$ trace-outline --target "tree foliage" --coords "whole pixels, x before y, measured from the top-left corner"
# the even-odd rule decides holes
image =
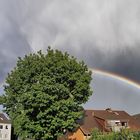
[[[70,57],[68,53],[62,53],[61,51],[55,50],[48,48],[46,55],[40,51],[37,53],[27,55],[23,58],[19,58],[16,66],[8,75],[6,80],[5,91],[5,95],[1,96],[2,101],[5,108],[5,111],[9,116],[11,118],[15,133],[21,137],[26,138],[26,137],[31,138],[38,140],[56,139],[58,136],[63,134],[63,130],[71,130],[77,126],[76,120],[81,117],[82,113],[82,104],[87,101],[92,92],[90,86],[91,77],[91,73],[88,69],[84,62],[78,62],[74,57]]]

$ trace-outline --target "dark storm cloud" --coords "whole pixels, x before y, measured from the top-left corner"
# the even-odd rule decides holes
[[[26,3],[26,15],[30,14],[30,18],[25,18],[26,23],[22,26],[22,30],[28,39],[32,49],[35,51],[40,49],[46,50],[47,46],[51,44],[54,48],[58,48],[64,51],[67,51],[71,54],[83,60],[87,63],[89,67],[93,67],[98,68],[104,70],[112,71],[130,78],[140,81],[140,77],[136,75],[139,74],[136,69],[139,69],[139,65],[140,51],[137,51],[139,48],[138,44],[140,44],[140,25],[140,0],[120,0],[122,1],[114,0],[105,1],[93,0],[86,1],[76,0],[77,1],[72,0],[67,3],[66,1],[62,0],[59,1],[55,0],[50,2],[46,1],[40,2],[39,6],[32,9],[32,1]],[[40,3],[44,3],[44,5],[39,8]],[[129,69],[126,72],[126,67],[129,67]],[[33,11],[37,11],[35,15]]]
[[[46,50],[49,44],[54,48],[61,49],[62,51],[66,51],[80,60],[84,60],[88,66],[112,72],[114,72],[140,82],[140,78],[139,73],[140,65],[139,61],[140,57],[140,0],[87,0],[50,0],[0,0],[0,83],[3,82],[7,74],[15,65],[18,56],[22,56],[26,53],[37,51],[41,49]],[[92,85],[95,96],[91,96],[91,100],[92,107],[102,109],[105,107],[111,107],[126,110],[131,113],[139,113],[139,108],[138,108],[140,96],[139,95],[139,89],[130,88],[130,85],[123,85],[124,83],[107,77],[100,76],[95,74],[93,78]],[[4,91],[1,86],[0,88],[0,93]]]
[[[114,72],[126,77],[127,77],[134,80],[138,82],[140,82],[139,69],[140,71],[140,44],[139,47],[135,49],[127,49],[127,51],[123,53],[120,53],[115,57],[110,66],[109,65],[105,67],[106,70]]]
[[[28,43],[24,40],[20,34],[14,32],[14,35],[12,35],[13,33],[13,32],[10,34],[6,34],[7,37],[5,37],[9,39],[8,40],[4,39],[6,40],[0,41],[1,50],[0,53],[0,83],[4,81],[5,77],[10,70],[14,67],[17,60],[17,57],[21,57],[25,54],[29,52],[31,50],[28,47]]]
[[[89,48],[88,50],[84,49],[84,52],[80,54],[82,54],[81,60],[83,58],[88,65],[88,66],[92,68],[104,70],[110,72],[115,73],[121,76],[126,77],[137,82],[140,82],[139,69],[140,71],[140,45],[136,45],[139,47],[130,48],[126,48],[128,49],[124,51],[121,51],[117,53],[112,56],[111,53],[107,52],[106,54],[102,53],[99,49],[93,48]],[[86,53],[89,55],[84,55],[84,53]]]
[[[138,81],[140,81],[140,78],[138,70],[140,68],[138,60],[140,59],[140,53],[139,49],[140,39],[140,0],[110,0],[106,1],[100,0],[90,0],[86,1],[82,0],[72,0],[68,1],[62,0],[55,0],[51,1],[47,0],[42,0],[38,1],[32,0],[14,0],[10,1],[4,0],[0,0],[0,44],[1,48],[0,57],[0,76],[2,80],[4,75],[15,63],[17,55],[18,57],[29,51],[29,45],[32,51],[36,51],[41,49],[45,51],[49,44],[54,48],[60,49],[64,51],[68,51],[70,54],[83,60],[87,63],[89,67],[99,68],[99,69],[111,71],[120,74]]]
[[[0,0],[0,85],[3,81],[4,82],[6,76],[9,71],[14,67],[18,56],[22,56],[21,57],[26,53],[30,52],[30,48],[28,43],[26,39],[23,34],[21,34],[17,20],[13,17],[18,13],[15,13],[12,5],[9,5],[12,3],[10,2]],[[10,6],[12,7],[9,7]]]

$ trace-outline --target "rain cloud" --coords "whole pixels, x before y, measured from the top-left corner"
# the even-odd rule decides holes
[[[106,1],[100,0],[90,0],[86,1],[82,0],[71,0],[67,1],[63,0],[55,0],[51,1],[47,0],[42,0],[38,1],[32,0],[14,0],[10,1],[6,0],[0,0],[0,49],[1,47],[0,56],[0,83],[4,80],[6,73],[15,65],[17,56],[22,56],[29,52],[35,52],[41,49],[45,51],[50,44],[54,48],[59,49],[63,51],[68,51],[72,55],[76,57],[85,61],[89,67],[92,67],[117,73],[121,75],[140,82],[139,71],[140,67],[139,63],[140,55],[140,0],[110,0]]]

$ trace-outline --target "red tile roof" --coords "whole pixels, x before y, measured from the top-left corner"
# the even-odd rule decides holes
[[[140,114],[136,114],[132,116],[135,118],[136,119],[140,122]]]
[[[4,123],[9,124],[11,123],[9,119],[2,113],[0,113],[0,123]]]
[[[130,117],[130,115],[124,111],[112,110],[94,110],[93,113],[94,111],[94,116],[96,116],[98,118],[105,120],[128,120]]]
[[[94,115],[92,115],[93,111],[91,110],[85,110],[84,118],[82,123],[80,124],[80,128],[85,135],[89,135],[92,131],[94,128],[98,128],[102,130],[103,132],[103,128],[101,124],[99,123],[98,122],[96,118],[92,116]]]
[[[129,124],[130,129],[135,130],[140,130],[140,124],[138,123],[137,122],[134,118],[124,111],[112,110],[85,110],[84,118],[83,119],[82,123],[80,123],[80,128],[82,131],[84,135],[90,135],[93,129],[96,128],[97,128],[102,131],[106,132],[110,131],[109,129],[105,128],[105,120],[114,120],[127,121]]]

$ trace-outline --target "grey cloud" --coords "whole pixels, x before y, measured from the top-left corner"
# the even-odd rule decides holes
[[[8,15],[6,11],[10,9],[4,9],[2,10],[2,4],[4,4],[3,1],[0,1],[0,7],[2,11],[1,13],[0,16],[0,51],[0,82],[1,84],[4,80],[8,72],[14,67],[18,56],[22,56],[21,57],[26,53],[30,52],[30,48],[28,43],[26,39],[23,34],[22,35],[19,29],[19,26],[15,19],[12,18],[12,16]],[[13,11],[14,10],[9,11],[12,13]]]
[[[140,68],[139,62],[140,58],[140,0],[110,0],[106,1],[102,0],[68,0],[70,1],[62,0],[41,0],[37,1],[33,0],[0,0],[0,83],[3,82],[7,74],[15,65],[18,56],[21,56],[32,51],[36,51],[41,49],[45,51],[49,44],[54,48],[60,49],[63,51],[67,51],[76,57],[80,60],[84,60],[88,65],[90,67],[98,68],[107,71],[114,72],[140,82],[139,70]],[[115,81],[107,77],[101,77],[98,75],[94,75],[92,83],[94,93],[89,102],[88,107],[101,108],[112,106],[115,109],[123,109],[131,113],[139,113],[140,111],[138,107],[140,98],[139,93],[139,89],[135,89],[129,85],[125,85],[119,81]],[[4,91],[0,86],[0,92]]]
[[[17,56],[21,56],[26,53],[31,51],[44,50],[50,45],[54,48],[60,49],[64,51],[68,51],[70,54],[75,56],[85,61],[88,65],[90,67],[98,68],[104,70],[115,72],[135,80],[140,81],[138,69],[140,68],[138,60],[140,59],[140,53],[139,49],[140,39],[140,1],[138,0],[107,0],[109,1],[90,0],[86,1],[82,0],[72,0],[68,1],[62,0],[55,0],[51,1],[47,0],[42,0],[38,1],[32,0],[14,0],[10,1],[4,0],[0,0],[0,44],[1,48],[0,57],[1,58],[0,65],[0,74],[5,76],[5,71],[7,72],[15,63]]]
[[[111,65],[107,65],[103,68],[105,69],[112,72],[117,73],[125,77],[129,77],[128,78],[138,82],[140,82],[139,69],[140,71],[140,48],[138,47],[139,48],[131,49],[127,49],[127,51],[126,52],[122,52],[118,54],[114,58],[114,59],[111,63]]]
[[[22,27],[23,32],[29,41],[31,48],[35,51],[40,49],[40,48],[45,50],[48,45],[52,45],[54,48],[58,48],[62,50],[67,51],[80,59],[83,59],[89,66],[105,70],[116,72],[119,74],[121,74],[133,79],[140,81],[140,77],[136,76],[137,71],[133,69],[138,69],[140,52],[134,52],[139,49],[140,39],[139,40],[140,32],[140,26],[139,28],[140,20],[140,4],[139,0],[135,0],[133,1],[129,0],[113,1],[101,1],[93,0],[85,1],[75,0],[77,1],[72,0],[67,3],[64,0],[58,1],[55,0],[50,2],[44,2],[44,6],[40,8],[33,8],[38,14],[31,13],[32,8],[31,1],[27,4],[29,9],[27,9],[27,15],[31,14],[30,19],[27,16],[25,19],[25,23]],[[126,67],[129,67],[126,72]],[[134,62],[132,64],[130,59]]]
[[[17,59],[17,57],[21,57],[25,54],[27,54],[30,50],[28,47],[27,49],[28,43],[25,43],[27,42],[21,39],[23,38],[19,36],[17,37],[16,38],[16,39],[11,36],[13,35],[8,35],[10,38],[10,40],[4,40],[4,42],[2,42],[0,41],[1,46],[5,46],[1,48],[0,55],[0,83],[4,81],[5,77],[10,70],[15,66]],[[15,35],[14,36],[15,38]]]
[[[78,52],[79,50],[84,49],[81,44],[84,42],[88,43],[89,41],[93,41],[94,44],[101,50],[106,53],[108,51],[124,50],[129,47],[132,47],[139,38],[139,31],[138,33],[139,27],[139,15],[140,9],[139,11],[140,4],[138,0],[133,1],[123,0],[122,2],[114,1],[110,1],[106,2],[94,0],[84,1],[76,1],[76,3],[72,0],[67,3],[64,1],[54,1],[50,3],[46,3],[46,6],[41,10],[37,16],[33,14],[31,20],[29,18],[23,28],[24,32],[28,35],[29,39],[36,43],[41,42],[48,44],[52,44],[57,47],[63,48],[65,44],[65,48],[68,48],[66,43],[70,43],[72,49]],[[47,25],[52,25],[56,32],[51,37],[51,32]],[[38,49],[38,47],[32,45],[33,49]],[[30,26],[30,32],[26,31]],[[39,37],[37,34],[33,35],[36,32],[40,34]],[[94,48],[94,45],[90,46]],[[43,48],[46,46],[40,46]],[[38,37],[38,40],[35,39]],[[36,21],[33,23],[31,22]],[[36,29],[36,31],[33,30]],[[30,7],[31,9],[31,4]]]

